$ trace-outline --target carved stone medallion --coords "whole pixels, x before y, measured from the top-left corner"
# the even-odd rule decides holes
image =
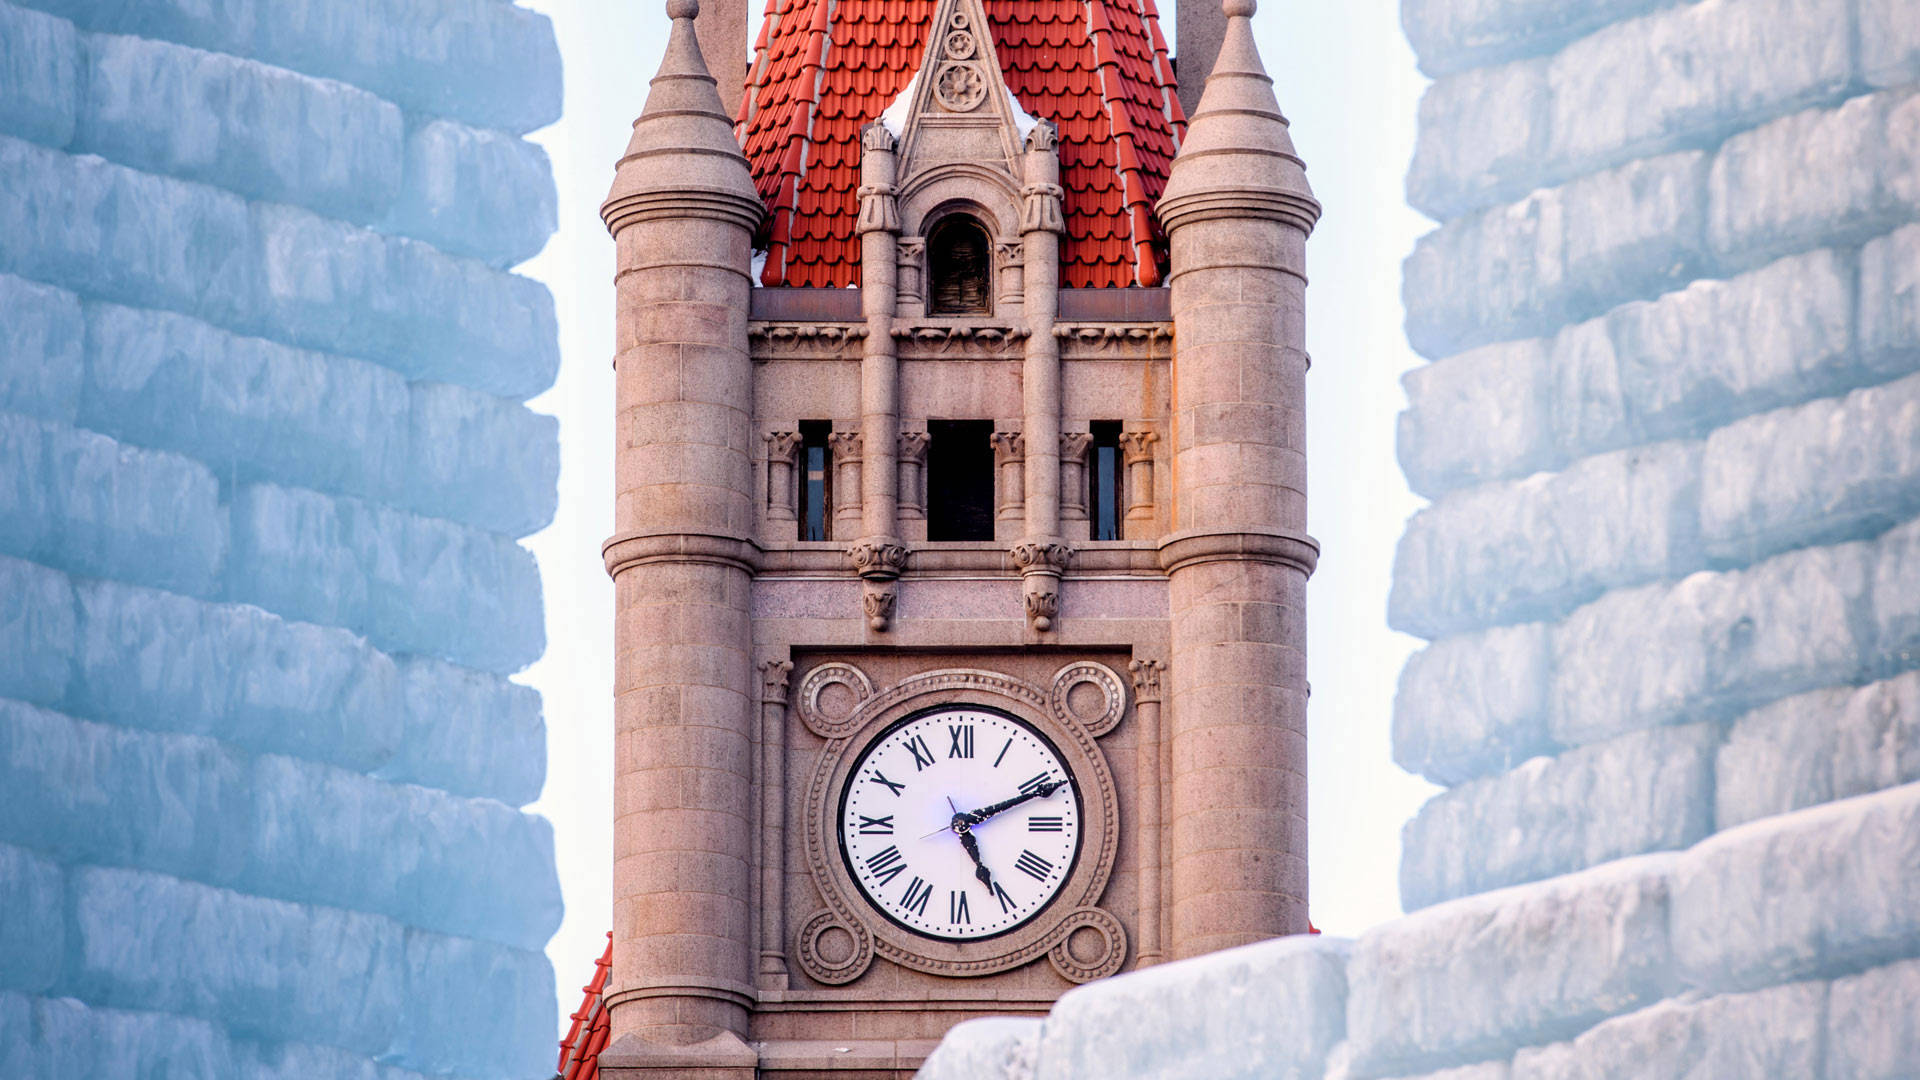
[[[977,109],[984,100],[986,92],[986,79],[976,64],[965,62],[949,62],[940,69],[934,80],[934,96],[941,106],[951,112],[964,113]]]

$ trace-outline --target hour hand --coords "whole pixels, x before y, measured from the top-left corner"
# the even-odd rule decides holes
[[[985,866],[981,856],[977,839],[972,834],[969,826],[961,825],[957,830],[963,847],[976,866],[975,876],[990,890],[994,887],[990,870]]]

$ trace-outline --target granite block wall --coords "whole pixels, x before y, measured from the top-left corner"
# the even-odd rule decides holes
[[[1629,1076],[1895,1078],[1920,1066],[1920,505],[1920,6],[1906,0],[1402,0],[1403,25],[1433,83],[1423,100],[1408,199],[1437,222],[1404,265],[1407,338],[1428,363],[1407,375],[1398,451],[1412,489],[1432,502],[1409,522],[1397,554],[1388,621],[1428,641],[1401,672],[1391,736],[1397,763],[1447,788],[1404,826],[1400,892],[1407,915],[1345,942],[1290,938],[1075,989],[1044,1020],[959,1026],[922,1076],[1068,1077],[1097,1059],[1102,1075],[1506,1080]],[[1129,1037],[1092,1051],[1121,1017]]]
[[[549,825],[522,811],[544,784],[544,727],[537,693],[509,679],[545,649],[539,575],[520,538],[545,526],[557,504],[557,424],[523,404],[557,373],[557,322],[547,289],[509,269],[539,251],[556,226],[556,191],[544,152],[521,136],[559,117],[560,61],[547,18],[500,0],[342,4],[328,0],[0,0],[0,748],[0,1076],[275,1078],[531,1077],[549,1068],[555,979],[542,950],[562,914]]]

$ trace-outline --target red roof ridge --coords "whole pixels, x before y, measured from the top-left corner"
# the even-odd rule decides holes
[[[584,997],[582,1006],[570,1016],[572,1023],[566,1036],[561,1040],[556,1080],[596,1080],[598,1073],[598,1055],[606,1046],[610,1033],[610,1022],[604,1003],[605,988],[611,970],[613,949],[612,932],[607,932],[608,944],[602,956],[597,960],[593,977],[583,989]]]

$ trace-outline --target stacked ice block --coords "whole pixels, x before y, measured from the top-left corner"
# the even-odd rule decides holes
[[[557,497],[557,425],[522,404],[555,378],[555,310],[546,288],[507,269],[538,251],[555,227],[555,190],[545,154],[521,136],[559,116],[561,75],[547,19],[500,0],[339,3],[334,0],[0,0],[0,913],[0,1077],[532,1077],[550,1063],[556,997],[543,947],[561,917],[550,829],[523,811],[544,783],[544,730],[538,694],[508,680],[544,650],[540,578],[519,539],[550,521]]]

